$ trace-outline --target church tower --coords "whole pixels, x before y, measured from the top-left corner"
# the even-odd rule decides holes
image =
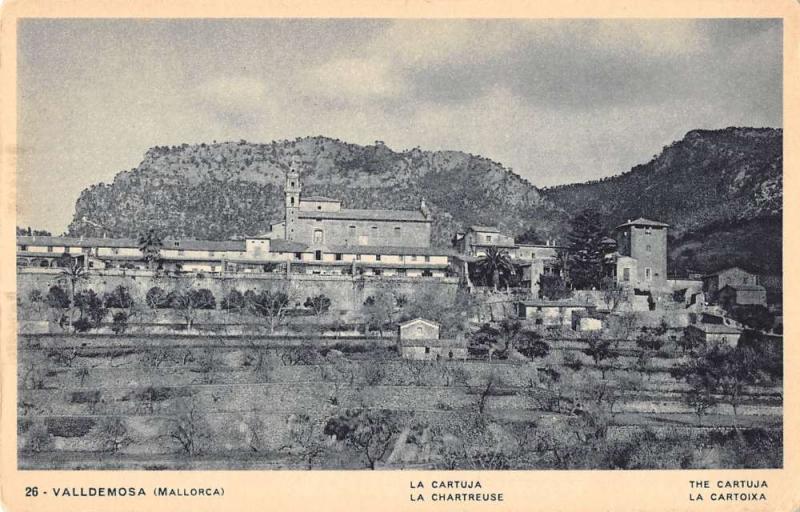
[[[300,203],[301,186],[299,172],[293,167],[287,172],[284,190],[285,196],[285,239],[292,240],[295,238],[295,232]]]

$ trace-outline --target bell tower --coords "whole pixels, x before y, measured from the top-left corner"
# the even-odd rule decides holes
[[[299,172],[293,167],[286,173],[286,180],[284,189],[285,199],[285,239],[289,240],[293,240],[295,236],[295,230],[300,203],[301,186]]]

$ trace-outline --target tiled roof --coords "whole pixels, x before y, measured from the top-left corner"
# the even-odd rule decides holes
[[[340,200],[326,197],[322,196],[309,196],[307,197],[301,197],[301,203],[305,201],[314,202],[336,202],[338,203],[342,201]]]
[[[402,210],[357,209],[343,209],[334,212],[314,211],[307,212],[303,211],[298,212],[298,218],[308,218],[312,219],[316,218],[350,220],[398,221],[423,222],[431,222],[431,220],[425,217],[420,211]]]
[[[433,347],[456,348],[467,348],[467,343],[465,339],[432,339],[402,339],[398,340],[398,345],[402,347]]]
[[[596,305],[589,303],[584,303],[570,300],[554,301],[548,301],[532,299],[530,300],[524,300],[520,302],[526,306],[537,307],[577,307],[596,308]]]
[[[421,318],[416,318],[409,320],[398,325],[401,328],[405,327],[421,322],[439,328],[440,324],[434,321]]]
[[[748,274],[755,275],[755,273],[748,270],[739,266],[729,266],[727,267],[720,268],[713,272],[704,275],[701,277],[713,277],[732,270],[738,270]]]
[[[480,232],[484,232],[499,233],[499,231],[497,227],[491,226],[486,226],[472,225],[469,229],[473,231]]]
[[[19,236],[16,241],[18,245],[39,246],[92,247],[129,248],[139,248],[137,239],[127,238],[73,237]],[[224,241],[180,239],[165,239],[162,243],[162,249],[207,250],[223,251],[227,250],[244,251],[244,242],[232,240]]]
[[[371,246],[352,245],[354,246],[329,246],[326,252],[331,253],[354,254],[408,255],[433,256],[450,256],[454,254],[453,250],[431,247]]]
[[[17,245],[44,246],[60,246],[83,247],[138,247],[137,240],[128,238],[74,237],[46,236],[17,236]]]
[[[664,223],[648,219],[641,217],[634,220],[631,220],[616,227],[615,229],[618,229],[629,226],[639,226],[662,227],[669,227],[669,224]]]
[[[736,291],[765,291],[764,287],[759,285],[745,284],[729,284],[722,288],[730,288]]]
[[[705,333],[712,334],[740,334],[743,330],[732,326],[720,324],[710,324],[702,323],[700,324],[693,324],[692,326],[700,330]]]
[[[277,239],[275,240],[271,240],[270,245],[270,252],[303,252],[308,249],[308,245],[303,243],[282,239]]]

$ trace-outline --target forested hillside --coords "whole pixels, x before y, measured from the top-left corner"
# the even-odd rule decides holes
[[[585,207],[593,207],[600,211],[605,225],[610,228],[629,219],[645,216],[671,224],[670,260],[674,271],[681,272],[690,269],[705,271],[725,264],[741,264],[760,272],[777,273],[781,269],[782,211],[782,129],[727,128],[723,130],[697,130],[689,132],[683,139],[668,146],[649,162],[620,175],[593,182],[562,186],[544,190],[543,195],[567,211],[573,212]]]

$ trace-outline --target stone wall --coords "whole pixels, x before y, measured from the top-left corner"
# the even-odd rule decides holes
[[[263,273],[228,273],[224,275],[196,273],[178,275],[156,275],[152,272],[143,270],[108,270],[89,273],[88,279],[80,284],[83,289],[92,289],[101,295],[121,285],[127,287],[134,300],[144,302],[147,291],[156,285],[168,292],[182,287],[207,288],[214,294],[218,305],[233,288],[243,292],[249,289],[260,290],[285,290],[299,307],[307,297],[323,294],[332,299],[331,311],[346,313],[358,310],[367,297],[386,292],[403,295],[412,301],[416,296],[430,298],[440,304],[447,304],[454,300],[458,285],[458,278],[348,276]],[[57,269],[25,269],[19,271],[17,277],[17,295],[24,300],[32,289],[39,289],[43,295],[56,283],[59,276]]]

